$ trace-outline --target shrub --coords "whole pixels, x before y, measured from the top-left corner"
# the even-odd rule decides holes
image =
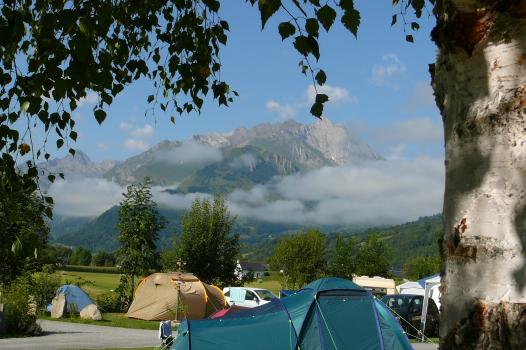
[[[96,301],[100,309],[105,312],[118,312],[122,311],[120,297],[118,293],[114,292],[107,292],[97,296]]]
[[[31,280],[31,293],[33,296],[36,306],[38,312],[44,312],[46,307],[48,303],[50,303],[55,294],[56,290],[60,287],[61,283],[61,278],[59,276],[44,272],[39,272],[32,275]]]
[[[5,331],[9,334],[21,334],[32,335],[40,332],[41,330],[36,322],[37,318],[35,313],[34,304],[32,303],[31,288],[27,280],[20,278],[11,283],[4,291],[2,294],[1,302],[4,303],[4,311]]]

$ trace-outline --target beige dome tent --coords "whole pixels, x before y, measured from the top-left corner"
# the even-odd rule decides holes
[[[135,291],[134,299],[126,315],[127,317],[148,320],[180,320],[185,318],[192,319],[202,319],[226,307],[226,301],[222,292],[218,287],[201,282],[198,278],[191,274],[177,273],[155,273],[141,280]]]

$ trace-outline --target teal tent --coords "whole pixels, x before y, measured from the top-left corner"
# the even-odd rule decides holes
[[[336,278],[324,278],[314,282],[287,298],[274,300],[259,307],[230,314],[218,319],[194,320],[184,320],[178,329],[178,334],[171,350],[264,350],[272,349],[279,350],[341,350],[345,349],[362,350],[408,350],[412,348],[401,328],[390,312],[365,289],[347,280]]]

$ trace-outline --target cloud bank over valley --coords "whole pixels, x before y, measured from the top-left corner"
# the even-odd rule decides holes
[[[236,189],[227,198],[232,213],[238,216],[276,223],[292,223],[310,225],[389,224],[404,222],[441,211],[444,185],[443,159],[423,157],[411,160],[396,160],[374,161],[336,167],[327,167],[285,176],[277,176],[267,183],[257,185],[248,190]],[[111,181],[99,178],[61,180],[51,185],[49,191],[56,201],[55,212],[63,216],[86,217],[94,217],[120,202],[125,188]],[[154,198],[160,206],[175,209],[187,209],[197,196],[209,196],[209,194],[197,193],[184,194],[168,192],[166,187],[154,186],[152,190]],[[240,164],[250,164],[250,158],[240,160]]]

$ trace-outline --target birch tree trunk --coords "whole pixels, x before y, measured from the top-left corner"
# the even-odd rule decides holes
[[[441,349],[526,349],[526,94],[526,0],[438,0],[435,9],[437,25],[432,35],[439,48],[437,63],[431,70],[436,100],[443,117],[445,140],[446,185],[444,204],[445,235],[442,246],[444,260],[442,286]]]

